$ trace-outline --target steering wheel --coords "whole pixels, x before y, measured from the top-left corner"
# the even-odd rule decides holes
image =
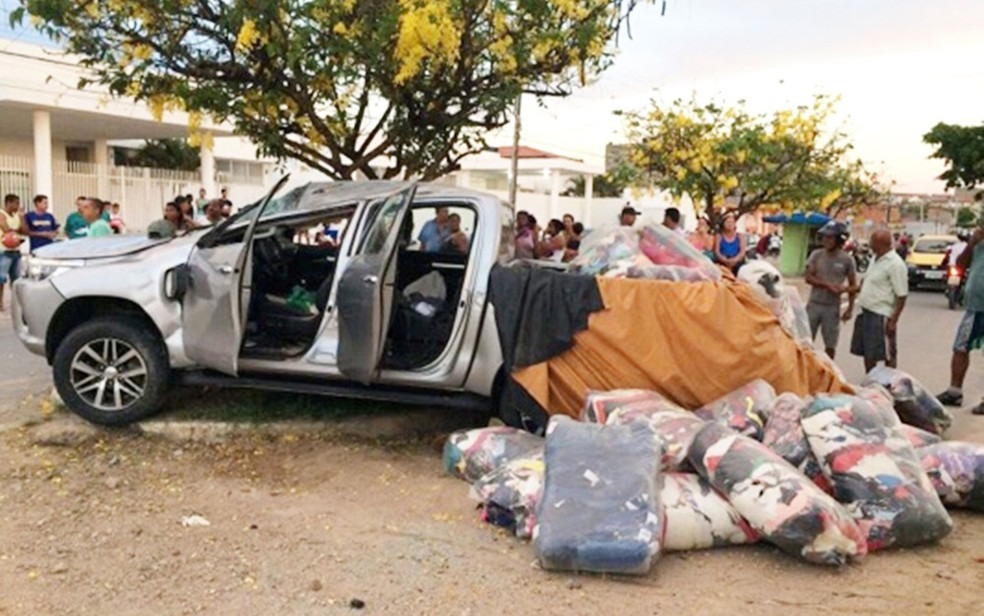
[[[258,270],[271,280],[286,280],[289,275],[290,256],[286,252],[278,237],[274,235],[260,240],[254,243],[254,249],[261,266]]]

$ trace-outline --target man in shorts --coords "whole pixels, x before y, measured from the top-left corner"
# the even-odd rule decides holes
[[[840,330],[840,321],[849,321],[853,312],[857,284],[854,259],[842,249],[848,237],[846,226],[842,223],[832,221],[817,231],[823,247],[814,251],[808,259],[806,271],[806,282],[812,287],[806,309],[809,319],[811,334],[815,340],[818,330],[822,333],[826,353],[832,360],[835,356]],[[848,296],[848,305],[845,311],[841,312],[841,297],[845,292]]]
[[[862,309],[856,320],[851,345],[851,354],[863,357],[865,370],[869,372],[882,360],[889,367],[897,366],[897,325],[906,302],[908,291],[908,274],[907,267],[901,257],[893,250],[891,233],[887,230],[879,230],[871,235],[870,245],[875,257],[865,275],[857,301]]]
[[[937,397],[940,402],[949,406],[959,406],[963,404],[962,385],[969,367],[970,353],[974,350],[984,348],[984,240],[984,228],[978,228],[957,260],[957,264],[968,272],[964,295],[966,312],[957,329],[951,362],[951,383],[949,388]],[[984,399],[971,410],[974,415],[984,415]]]

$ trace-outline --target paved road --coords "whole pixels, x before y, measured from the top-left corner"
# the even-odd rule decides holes
[[[901,322],[899,338],[899,367],[911,373],[935,393],[944,390],[949,381],[950,348],[961,312],[947,310],[943,294],[932,292],[913,292]],[[28,353],[15,337],[10,322],[9,312],[0,313],[0,418],[0,424],[15,422],[34,415],[31,411],[33,405],[21,403],[25,396],[49,391],[51,387],[50,371],[43,358]],[[851,382],[858,382],[863,376],[862,360],[849,354],[851,324],[845,324],[839,344],[837,361]],[[967,410],[956,411],[957,419],[949,438],[964,438],[984,442],[984,417],[972,417]],[[965,387],[969,407],[984,394],[984,357],[975,353]]]
[[[30,413],[30,405],[25,409],[24,399],[28,396],[50,391],[52,384],[49,368],[44,358],[28,352],[16,337],[11,322],[9,307],[6,312],[0,312],[0,425],[18,421],[29,416],[36,416],[36,412]],[[5,294],[9,296],[9,288]]]
[[[913,291],[910,296],[899,324],[899,368],[913,375],[935,394],[945,389],[949,384],[951,349],[956,329],[963,312],[948,310],[945,298],[941,292]],[[968,408],[954,411],[956,416],[954,425],[947,435],[951,440],[964,439],[984,442],[984,416],[972,416],[968,409],[984,396],[984,356],[976,352],[971,358],[971,366],[964,384],[964,395]],[[859,382],[864,376],[863,362],[849,353],[850,339],[853,328],[853,323],[843,325],[836,361],[851,382]]]

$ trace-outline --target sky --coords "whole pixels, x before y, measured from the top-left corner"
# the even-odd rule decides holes
[[[744,99],[750,108],[763,113],[808,102],[817,93],[841,96],[839,120],[855,145],[855,156],[896,183],[894,192],[943,192],[944,184],[934,178],[943,170],[943,162],[927,158],[933,151],[920,137],[938,122],[980,124],[984,118],[984,0],[667,0],[664,16],[658,0],[654,5],[642,4],[631,17],[632,39],[622,38],[614,65],[595,82],[565,99],[547,101],[545,110],[533,100],[524,100],[523,139],[527,144],[595,162],[603,155],[605,143],[623,141],[624,127],[613,111],[645,109],[652,99],[667,103],[678,97],[716,100],[727,103]],[[508,142],[508,132],[499,138]]]
[[[631,39],[623,34],[613,66],[594,83],[579,89],[568,98],[546,100],[543,107],[530,97],[523,104],[523,144],[601,164],[606,143],[623,141],[623,124],[613,111],[643,109],[654,99],[665,102],[693,95],[730,104],[743,98],[752,110],[766,112],[806,103],[817,93],[841,96],[840,121],[855,145],[855,155],[895,183],[895,192],[942,192],[943,184],[934,178],[943,170],[943,162],[927,158],[933,150],[920,139],[935,123],[981,124],[984,113],[984,0],[666,0],[666,15],[661,15],[661,0],[640,3],[631,20]],[[34,32],[9,32],[6,12],[17,4],[16,0],[0,0],[0,36],[42,43]],[[509,145],[513,131],[508,127],[490,139],[493,145]]]

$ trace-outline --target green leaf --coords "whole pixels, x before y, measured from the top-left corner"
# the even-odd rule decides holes
[[[21,26],[26,12],[24,7],[20,6],[12,10],[9,15],[9,23],[12,28]]]

